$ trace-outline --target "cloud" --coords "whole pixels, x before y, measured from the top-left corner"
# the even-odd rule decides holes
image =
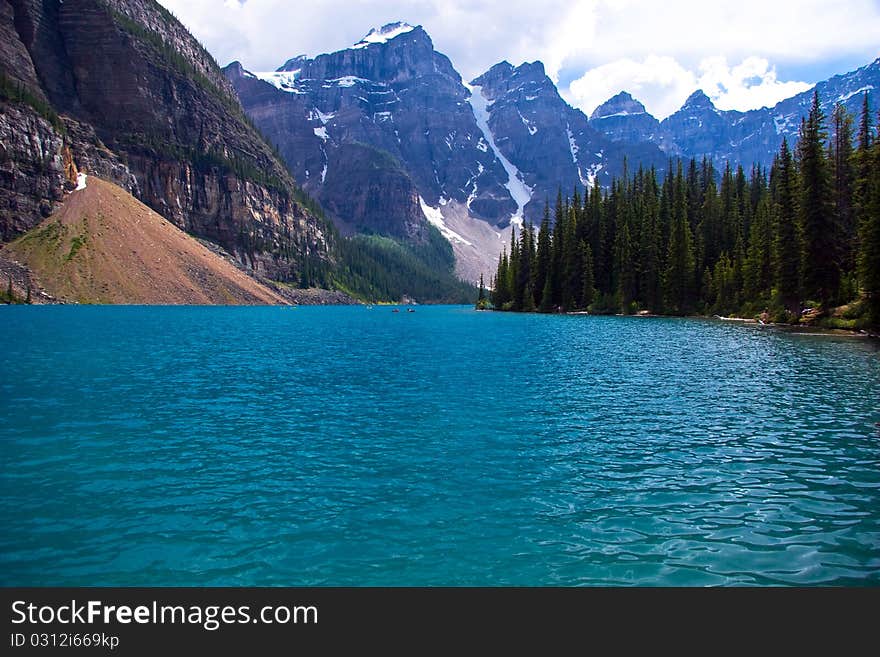
[[[651,55],[640,61],[624,58],[594,68],[570,84],[567,96],[569,102],[585,111],[588,115],[599,105],[620,91],[625,90],[644,103],[649,112],[660,118],[673,112],[695,88],[695,75],[682,67],[674,58]]]
[[[600,104],[620,91],[625,90],[644,103],[649,112],[661,119],[676,111],[693,91],[702,88],[719,109],[751,109],[768,106],[810,88],[812,84],[796,81],[780,82],[774,69],[765,58],[748,57],[736,66],[730,66],[724,57],[716,56],[703,59],[694,70],[687,69],[673,57],[650,55],[641,60],[625,58],[592,69],[571,83],[565,95],[569,101],[589,114]]]
[[[453,0],[315,0],[293,3],[283,0],[159,0],[174,12],[223,64],[236,59],[252,70],[272,70],[295,54],[313,55],[349,47],[375,26],[400,19],[425,26],[438,50],[448,55],[465,79],[471,79],[503,59],[515,64],[541,59],[553,80],[562,80],[562,94],[586,109],[599,94],[588,87],[609,90],[609,96],[623,88],[630,90],[658,114],[668,113],[675,102],[660,98],[667,91],[682,101],[700,83],[727,90],[714,94],[719,104],[741,109],[770,102],[779,94],[800,88],[801,83],[778,80],[776,67],[795,66],[802,72],[829,60],[869,62],[878,55],[876,34],[880,34],[880,3],[870,0],[830,3],[825,0],[747,0],[701,3],[683,0],[652,1],[622,0]],[[580,80],[569,90],[566,81]]]
[[[737,66],[729,67],[724,57],[711,57],[700,62],[700,76],[697,85],[705,91],[720,109],[750,109],[773,105],[782,100],[811,88],[812,84],[796,81],[781,82],[777,78],[776,70],[766,59],[758,57],[748,57]]]

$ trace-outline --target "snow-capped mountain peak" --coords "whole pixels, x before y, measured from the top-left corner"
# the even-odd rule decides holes
[[[354,44],[353,48],[364,48],[372,44],[380,44],[385,43],[403,34],[413,31],[416,27],[404,22],[394,22],[385,25],[380,28],[374,28],[362,39],[358,43]]]

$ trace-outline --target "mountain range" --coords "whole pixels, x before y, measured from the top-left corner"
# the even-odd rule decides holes
[[[237,268],[264,282],[295,287],[333,288],[364,298],[451,300],[468,293],[452,276],[473,282],[492,271],[515,226],[540,221],[547,203],[579,187],[608,184],[628,167],[667,167],[670,157],[708,157],[720,168],[725,162],[768,165],[784,136],[793,141],[810,97],[809,92],[764,109],[747,112],[719,111],[704,93],[696,91],[679,111],[660,122],[624,91],[587,115],[567,103],[539,61],[514,66],[502,61],[472,80],[464,81],[448,57],[437,51],[424,28],[400,22],[374,29],[350,48],[313,57],[295,56],[270,72],[251,72],[239,61],[222,68],[174,16],[153,0],[0,0],[0,241],[9,243],[61,211],[82,172],[115,185],[181,230],[209,245]],[[836,101],[857,112],[864,92],[880,87],[880,61],[816,85],[827,113]]]
[[[664,170],[671,158],[709,158],[720,171],[726,164],[769,167],[784,137],[793,143],[813,92],[808,91],[769,108],[744,112],[718,110],[705,93],[697,89],[679,110],[660,122],[625,90],[598,107],[590,117],[565,102],[540,61],[515,66],[503,61],[469,82],[463,80],[448,58],[435,50],[424,28],[399,22],[371,30],[359,43],[335,53],[291,58],[273,72],[250,72],[238,61],[224,69],[249,117],[277,148],[291,171],[345,232],[374,232],[419,242],[428,223],[437,226],[455,248],[458,275],[470,281],[491,270],[509,239],[510,226],[525,221],[540,222],[546,202],[553,203],[560,188],[567,194],[577,187],[609,184],[612,178],[641,166]],[[864,93],[880,87],[880,59],[856,71],[816,85],[827,114],[838,101],[857,116]]]

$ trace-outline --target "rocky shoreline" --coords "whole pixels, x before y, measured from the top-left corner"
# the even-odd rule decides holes
[[[762,321],[752,318],[729,317],[702,315],[693,315],[686,318],[727,322],[777,330],[793,334],[808,335],[821,335],[845,337],[860,337],[880,339],[880,333],[871,330],[839,328],[829,328],[806,324],[801,325],[785,324]],[[626,316],[642,318],[664,318],[675,317],[668,315],[661,315],[643,311],[632,315],[593,313],[586,311],[572,311],[564,314],[575,316],[591,315],[602,316],[615,316],[622,317]]]

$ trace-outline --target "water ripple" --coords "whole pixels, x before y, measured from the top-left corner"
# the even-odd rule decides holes
[[[461,308],[421,308],[413,315],[349,308],[57,308],[1,308],[0,437],[2,443],[0,585],[416,585],[420,584],[745,585],[880,584],[880,357],[875,345],[864,340],[805,336],[699,320],[523,316],[474,312]]]

